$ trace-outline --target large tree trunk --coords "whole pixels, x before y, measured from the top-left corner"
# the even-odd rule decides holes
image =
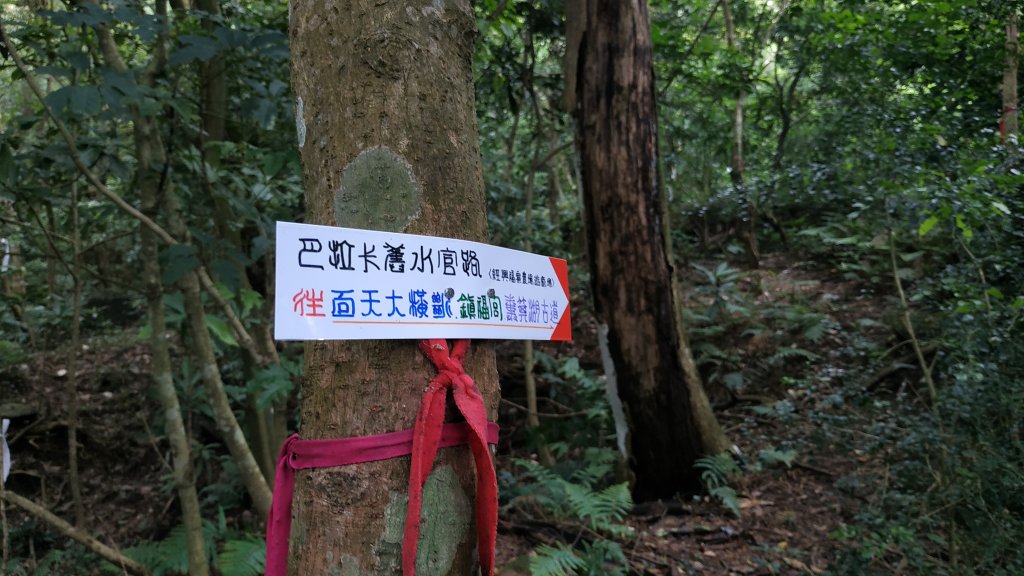
[[[485,202],[477,136],[471,68],[476,22],[468,0],[433,2],[426,0],[397,2],[293,0],[291,19],[292,74],[299,143],[304,170],[307,223],[390,230],[476,240],[486,240]],[[297,473],[290,553],[293,574],[398,574],[409,477],[409,458]],[[312,439],[353,437],[411,429],[426,385],[436,372],[413,341],[308,341],[301,407],[302,437]],[[423,527],[417,566],[423,574],[469,574],[474,568],[474,467],[467,447],[443,449],[424,492]],[[475,342],[465,363],[467,373],[476,380],[493,418],[499,395],[492,345]],[[448,419],[460,419],[451,407]]]
[[[614,371],[609,373],[629,419],[631,464],[636,478],[634,493],[638,499],[667,497],[698,486],[698,477],[692,465],[699,456],[729,447],[710,408],[685,341],[668,242],[665,200],[658,188],[656,161],[656,122],[651,43],[647,7],[643,0],[585,0],[585,27],[576,59],[576,108],[592,281],[596,312],[607,333],[607,351]]]

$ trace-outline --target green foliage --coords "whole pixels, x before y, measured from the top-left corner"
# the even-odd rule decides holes
[[[216,558],[215,564],[221,576],[259,576],[263,574],[265,569],[266,541],[261,538],[253,538],[249,539],[235,539],[226,541],[221,551]]]
[[[264,572],[266,543],[264,539],[239,532],[228,527],[222,508],[217,523],[203,520],[203,539],[208,557],[221,576],[258,576]],[[162,540],[144,543],[124,550],[125,555],[139,562],[148,568],[154,576],[188,575],[188,552],[186,542],[186,531],[184,525],[178,525]],[[106,565],[103,572],[111,574],[121,574],[116,567]]]
[[[124,554],[150,569],[154,576],[159,576],[181,574],[188,574],[188,551],[186,542],[187,534],[184,525],[178,525],[172,529],[164,539],[135,546],[123,550]],[[215,553],[215,541],[216,525],[208,521],[203,522],[203,540],[208,557],[213,557]],[[120,573],[117,569],[111,566],[106,571],[111,574]]]
[[[623,550],[618,543],[606,540],[598,540],[591,542],[585,542],[577,549],[563,543],[558,543],[553,546],[541,545],[536,548],[536,555],[530,558],[529,566],[531,576],[548,576],[597,575],[626,576],[628,563]]]
[[[797,454],[796,450],[779,450],[772,448],[761,450],[757,453],[761,462],[768,466],[772,466],[782,464],[787,468],[791,467],[796,458]]]
[[[530,559],[529,569],[532,576],[567,576],[581,573],[587,566],[586,562],[576,551],[573,547],[559,542],[556,546],[541,545],[536,548],[537,555]]]
[[[592,370],[583,370],[577,357],[555,357],[540,351],[534,351],[537,379],[547,385],[546,398],[561,405],[570,407],[579,415],[573,418],[545,419],[531,442],[544,442],[555,453],[569,453],[575,446],[603,446],[614,429],[603,380]]]
[[[733,268],[726,262],[722,262],[713,269],[707,268],[697,263],[690,264],[692,267],[703,274],[709,287],[701,291],[713,295],[713,301],[707,309],[707,317],[713,322],[725,317],[738,315],[743,316],[750,316],[750,311],[743,301],[738,288],[737,284],[741,277],[741,272]]]
[[[524,469],[523,476],[510,491],[513,506],[520,502],[537,505],[543,513],[561,519],[581,523],[596,532],[622,536],[630,534],[630,529],[620,523],[633,505],[627,483],[614,484],[601,489],[596,487],[611,474],[615,453],[609,450],[590,448],[584,452],[582,461],[572,464],[580,466],[565,477],[568,468],[564,466],[559,470],[549,469],[533,461],[519,459],[515,463]]]
[[[811,380],[803,373],[847,351],[865,368],[908,352],[893,298],[878,317],[838,320],[827,304],[791,298],[764,305],[734,260],[748,218],[756,213],[764,252],[783,251],[856,284],[863,297],[887,304],[895,273],[905,284],[920,340],[939,351],[929,358],[940,395],[935,405],[922,405],[912,367],[903,393],[835,391],[859,408],[885,407],[872,417],[895,432],[874,452],[886,456],[892,474],[886,489],[835,535],[847,551],[836,572],[1011,574],[1023,572],[1021,438],[1024,290],[1024,179],[1019,151],[1000,142],[997,132],[1007,16],[1014,3],[993,0],[768,2],[731,1],[738,46],[728,47],[720,4],[686,0],[650,1],[658,96],[659,159],[677,253],[685,256],[694,305],[685,311],[700,369],[711,390],[765,392]],[[153,167],[163,186],[180,193],[191,243],[161,250],[168,330],[188,344],[183,302],[173,283],[202,263],[241,318],[266,323],[271,306],[264,299],[275,219],[296,220],[304,202],[288,87],[287,3],[225,3],[219,16],[196,11],[160,17],[139,3],[88,3],[32,13],[25,6],[5,6],[4,25],[46,87],[46,101],[73,132],[82,159],[110,189],[139,205],[132,122],[151,118],[167,150],[167,164]],[[19,247],[26,287],[0,296],[0,376],[6,380],[30,353],[65,343],[70,332],[70,188],[77,180],[84,252],[85,332],[91,335],[138,324],[145,308],[137,225],[86,190],[64,144],[8,59],[1,60],[0,123],[0,234]],[[582,234],[572,118],[563,109],[564,8],[559,2],[475,2],[480,40],[474,66],[490,233],[495,243],[583,261],[587,239]],[[528,438],[529,449],[545,447],[558,459],[552,470],[519,460],[517,475],[503,471],[503,501],[513,510],[567,521],[584,535],[578,542],[541,548],[532,568],[536,573],[613,573],[626,568],[621,543],[629,497],[624,485],[610,482],[612,423],[601,378],[574,359],[536,353],[543,400],[578,415],[548,420]],[[242,505],[237,473],[221,445],[204,436],[212,417],[198,371],[184,358],[175,364],[175,384],[196,440],[196,465],[205,504]],[[206,319],[235,406],[267,408],[291,399],[302,363],[293,347],[280,365],[249,372],[223,314],[210,312]],[[203,126],[202,65],[221,61],[228,90],[226,140],[210,142]],[[220,572],[259,573],[260,541],[216,527],[212,543]],[[732,459],[716,455],[697,464],[710,495],[738,512]],[[136,549],[167,574],[181,570],[181,533]],[[741,97],[745,111],[742,184],[732,175],[734,105]],[[802,416],[803,405],[789,397],[749,411],[784,424]],[[128,71],[112,70],[91,27],[101,23],[110,29]],[[87,556],[73,549],[45,553],[36,573],[57,573]],[[785,445],[759,452],[764,466],[792,465],[797,453]],[[165,33],[168,67],[151,83],[145,78]],[[585,266],[573,266],[574,303],[587,301]],[[892,342],[873,342],[858,333],[881,330],[892,325]],[[837,352],[831,345],[836,334],[854,343]],[[889,258],[889,238],[896,238],[896,271]]]
[[[695,467],[702,470],[701,479],[709,495],[716,499],[732,512],[736,517],[740,515],[739,501],[737,493],[729,484],[730,480],[742,472],[730,453],[721,453],[716,455],[702,457],[695,462]]]
[[[579,461],[564,461],[553,470],[529,460],[517,459],[514,463],[523,470],[517,478],[506,477],[501,492],[503,498],[508,498],[508,508],[555,521],[562,525],[572,526],[579,532],[578,547],[562,544],[554,546],[541,545],[536,550],[537,556],[530,560],[531,574],[625,574],[628,565],[619,540],[630,538],[633,529],[622,522],[632,508],[632,500],[627,483],[604,485],[611,474],[617,456],[612,450],[587,448]]]

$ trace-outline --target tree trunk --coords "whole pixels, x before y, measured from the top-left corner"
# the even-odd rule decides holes
[[[246,253],[238,218],[227,199],[231,191],[217,189],[207,169],[220,170],[220,153],[211,144],[227,140],[228,90],[224,54],[219,52],[199,66],[201,90],[200,111],[202,130],[200,141],[204,164],[203,179],[204,193],[212,199],[214,206],[213,217],[218,237],[240,253]],[[275,419],[275,411],[286,411],[286,402],[280,402],[266,409],[259,408],[256,394],[251,394],[246,398],[245,426],[252,451],[267,482],[273,484],[276,450],[287,436],[286,419]],[[196,7],[209,15],[203,19],[203,30],[212,34],[222,13],[220,0],[196,0]],[[253,289],[244,266],[236,260],[231,261],[240,286],[235,299],[241,307],[241,291]],[[249,379],[264,366],[252,354],[243,354],[244,375]],[[273,345],[268,348],[260,338],[256,342],[260,347],[260,359],[277,362]],[[264,330],[268,322],[264,318],[264,308],[252,312],[256,319],[251,322],[257,332]]]
[[[79,408],[78,387],[79,357],[81,351],[80,333],[81,319],[82,274],[81,257],[81,232],[78,206],[79,198],[77,181],[71,183],[72,258],[73,281],[71,341],[71,352],[68,359],[68,379],[66,384],[68,441],[68,478],[75,514],[75,524],[78,528],[87,529],[85,509],[82,497],[81,479],[79,474],[78,447]]]
[[[272,500],[272,494],[268,483],[252,449],[236,418],[225,388],[210,334],[202,298],[201,284],[197,271],[189,271],[178,281],[182,291],[187,324],[191,338],[189,347],[200,371],[217,429],[225,443],[256,509],[263,518],[269,514]],[[181,216],[181,210],[173,184],[169,183],[162,191],[170,229],[178,238],[188,238],[187,228]]]
[[[190,443],[173,381],[164,312],[162,276],[159,261],[159,240],[150,228],[140,224],[141,243],[144,266],[144,281],[151,328],[150,343],[152,359],[151,371],[161,403],[172,455],[174,483],[182,510],[182,519],[185,529],[189,563],[189,575],[204,576],[210,573],[204,544],[200,506],[196,489]],[[165,163],[162,141],[154,123],[144,117],[135,117],[134,132],[136,155],[138,161],[135,184],[141,199],[143,211],[152,218],[156,216],[159,206],[161,173],[155,168]]]
[[[1013,142],[1012,137],[1018,134],[1018,90],[1017,81],[1018,61],[1020,48],[1019,39],[1019,16],[1015,10],[1008,18],[1006,28],[1006,56],[1002,89],[1003,108],[1001,126],[1001,137],[1004,142]]]
[[[757,235],[759,211],[757,194],[744,188],[744,155],[743,151],[744,115],[744,105],[745,93],[741,88],[736,94],[733,112],[732,134],[733,138],[733,147],[730,176],[733,187],[741,195],[744,206],[745,217],[742,226],[745,230],[746,251],[748,263],[753,268],[759,268],[760,255]],[[734,21],[731,12],[729,0],[722,0],[723,14],[726,25],[727,43],[730,50],[738,50]]]
[[[607,348],[614,371],[611,375],[629,421],[631,464],[636,477],[634,495],[639,499],[671,497],[679,491],[699,487],[693,464],[702,455],[729,447],[712,412],[685,342],[668,241],[667,212],[663,195],[659,193],[656,163],[656,122],[652,54],[647,7],[644,1],[585,0],[585,29],[576,59],[576,109],[592,282],[597,317],[607,331]],[[570,18],[584,15],[569,13]]]
[[[307,223],[400,231],[481,241],[487,238],[482,172],[477,136],[471,63],[477,22],[467,0],[394,2],[293,0],[290,29],[298,143],[304,168],[306,219]],[[290,554],[293,574],[397,574],[401,568],[401,549],[409,476],[408,457],[378,462],[297,472]],[[425,386],[436,374],[413,341],[308,341],[300,412],[304,439],[356,437],[412,428]],[[467,447],[443,449],[425,489],[422,533],[417,566],[421,574],[470,574],[474,565],[474,467]],[[485,342],[474,343],[464,366],[478,384],[493,418],[499,397],[493,347]],[[407,191],[405,204],[388,193],[401,187]],[[449,419],[457,419],[455,410],[449,407]]]

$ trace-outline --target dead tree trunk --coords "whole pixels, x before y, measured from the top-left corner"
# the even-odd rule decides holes
[[[667,497],[699,485],[693,462],[704,454],[722,451],[729,447],[708,402],[686,342],[681,320],[670,247],[665,199],[658,189],[655,98],[648,11],[644,0],[580,0],[578,13],[569,13],[570,18],[586,18],[575,58],[575,102],[591,274],[597,316],[607,333],[607,351],[612,369],[608,376],[622,402],[629,423],[631,464],[636,478],[634,493],[638,499]]]

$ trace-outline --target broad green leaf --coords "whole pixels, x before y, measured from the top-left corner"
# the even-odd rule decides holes
[[[921,223],[918,232],[920,237],[924,237],[937,225],[939,221],[936,216],[931,216]]]
[[[263,302],[263,298],[259,293],[252,290],[243,288],[240,293],[243,309],[243,314],[247,314],[257,307],[261,306]]]
[[[68,111],[72,114],[88,116],[97,115],[101,109],[101,100],[99,91],[96,86],[69,85],[56,90],[46,97],[47,104],[56,112]]]
[[[168,57],[168,62],[172,65],[177,65],[186,64],[197,60],[205,62],[209,60],[215,56],[219,49],[219,43],[214,39],[206,36],[190,35],[182,35],[179,39],[182,45]]]
[[[955,219],[955,223],[958,229],[959,229],[965,240],[969,240],[973,238],[974,233],[973,229],[967,224],[962,214],[957,214]]]
[[[207,325],[213,334],[223,343],[236,348],[238,344],[233,334],[226,321],[220,317],[207,315],[206,317]]]
[[[160,253],[160,262],[162,270],[162,279],[165,285],[173,284],[186,274],[197,268],[199,264],[199,259],[194,247],[183,244],[176,244],[163,249]]]

